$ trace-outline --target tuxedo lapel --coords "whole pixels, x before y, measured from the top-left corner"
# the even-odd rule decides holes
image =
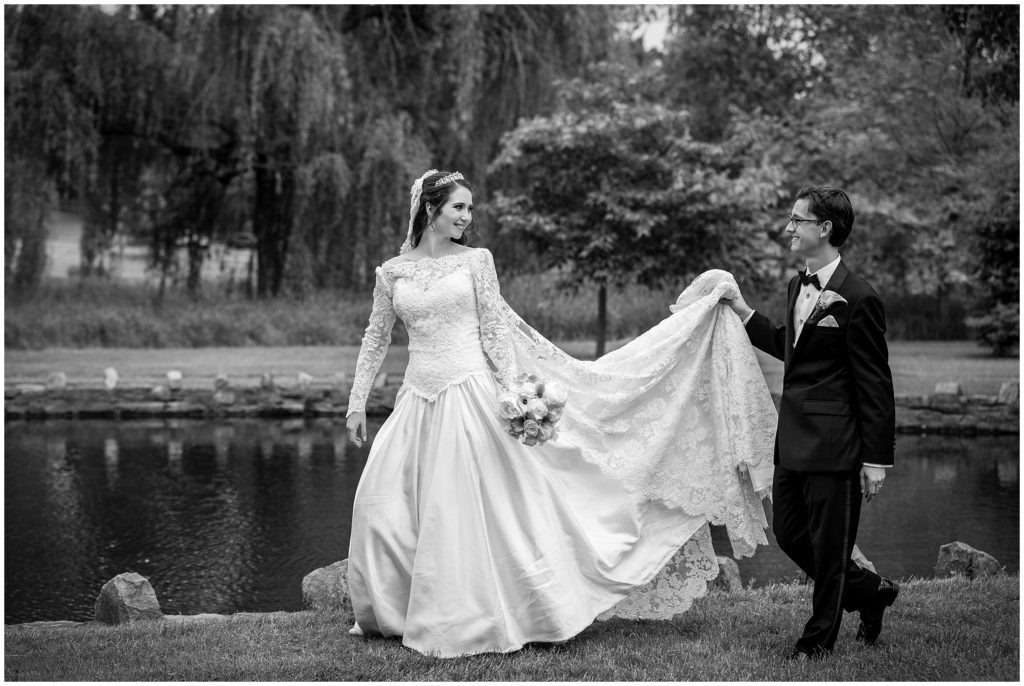
[[[807,319],[792,351],[792,358],[796,359],[806,346],[809,338],[813,335],[816,325],[824,316],[824,311],[815,313],[812,310],[812,315]],[[821,293],[819,293],[819,299],[824,292],[829,291],[839,292],[849,273],[844,262],[840,261],[828,283]],[[796,298],[794,295],[791,299],[790,312],[790,327],[795,335],[794,315]]]
[[[790,281],[787,315],[787,320],[785,343],[785,368],[788,369],[792,357],[796,332],[795,319],[795,307],[800,287],[799,277],[795,277]]]

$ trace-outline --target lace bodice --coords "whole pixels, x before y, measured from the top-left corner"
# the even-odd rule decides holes
[[[401,318],[409,333],[409,360],[404,383],[408,390],[432,401],[444,389],[473,375],[493,373],[501,385],[507,386],[514,374],[505,321],[499,314],[500,292],[491,254],[487,249],[468,249],[453,255],[387,264],[377,268],[373,308],[361,347],[347,413],[363,411],[372,382],[386,354],[396,316]]]

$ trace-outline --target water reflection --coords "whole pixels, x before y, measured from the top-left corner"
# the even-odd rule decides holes
[[[5,623],[50,619],[90,619],[100,586],[119,572],[135,571],[149,578],[166,613],[293,610],[301,607],[301,578],[310,571],[346,557],[353,494],[368,451],[349,445],[343,420],[269,420],[208,421],[190,420],[12,422],[5,425],[5,498]],[[897,445],[898,468],[890,473],[885,496],[865,506],[859,545],[887,576],[929,576],[940,544],[959,539],[993,554],[1013,572],[1018,568],[1019,455],[1017,439],[920,437],[901,437]],[[774,546],[739,564],[744,578],[757,584],[799,577],[794,565]],[[729,552],[724,532],[714,531],[721,554]],[[380,424],[370,422],[371,441]]]
[[[90,619],[98,588],[116,574],[134,570],[151,579],[165,613],[224,612],[290,609],[301,607],[301,579],[307,572],[346,557],[351,501],[366,452],[338,450],[346,434],[336,421],[252,422],[20,422],[6,425],[5,496],[5,623],[46,619]]]
[[[889,470],[883,495],[863,505],[857,542],[864,554],[883,575],[899,578],[932,576],[940,545],[959,540],[992,554],[1011,572],[1019,569],[1019,441],[1017,437],[992,437],[898,436],[896,450],[896,468]],[[744,579],[760,583],[798,578],[802,576],[775,544],[770,535],[771,547],[760,550],[753,559],[738,561]],[[717,547],[720,532],[714,532]]]

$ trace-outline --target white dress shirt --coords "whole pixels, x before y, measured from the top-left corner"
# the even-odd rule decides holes
[[[841,257],[837,258],[814,273],[820,282],[822,289],[820,290],[812,284],[800,285],[793,315],[795,329],[794,346],[798,340],[805,322],[810,316],[822,291],[826,286],[840,263]]]

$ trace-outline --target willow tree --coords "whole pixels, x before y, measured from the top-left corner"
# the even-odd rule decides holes
[[[80,186],[97,155],[99,136],[93,115],[93,104],[101,95],[102,90],[88,72],[83,74],[75,54],[79,48],[78,37],[86,41],[97,17],[90,9],[77,7],[29,6],[5,6],[5,285],[15,294],[30,295],[41,279],[45,266],[46,217],[60,194]]]
[[[21,159],[36,164],[47,179],[55,178],[45,153],[74,159],[73,182],[55,188],[62,196],[85,197],[88,210],[86,253],[99,253],[117,232],[130,231],[149,239],[155,266],[167,277],[183,244],[189,252],[188,286],[196,291],[207,244],[225,232],[251,227],[258,255],[257,292],[263,296],[335,286],[364,286],[372,276],[372,266],[392,253],[403,237],[409,180],[429,165],[458,167],[486,186],[485,167],[501,135],[517,118],[550,109],[554,77],[573,73],[604,52],[616,15],[610,8],[574,6],[240,6],[125,5],[113,8],[71,7],[8,9],[7,14],[34,18],[33,33],[8,26],[8,70],[17,65],[7,91],[22,93],[21,117],[9,117],[8,129],[37,119],[48,105],[42,96],[26,100],[51,78],[70,92],[59,104],[69,104],[84,134],[74,139],[81,151],[64,156],[54,134],[30,146],[26,137]]]
[[[477,184],[478,198],[486,198],[490,182],[486,165],[498,150],[500,136],[523,117],[551,111],[554,105],[557,78],[579,74],[588,63],[606,55],[617,15],[612,8],[597,6],[489,5],[388,6],[374,5],[324,10],[344,35],[352,73],[360,75],[359,87],[354,93],[355,118],[351,130],[351,147],[356,170],[351,209],[361,230],[351,264],[352,286],[362,286],[372,279],[372,267],[393,254],[406,232],[408,183],[429,166],[460,169]],[[482,210],[479,224],[486,226],[484,203],[478,203]]]
[[[311,169],[333,166],[341,172],[330,177],[340,185],[331,190],[344,196],[348,180],[347,165],[340,148],[340,126],[350,111],[347,97],[350,86],[344,58],[333,33],[305,9],[286,6],[223,6],[214,8],[174,6],[167,17],[153,16],[148,20],[160,23],[179,47],[179,58],[171,64],[170,80],[183,95],[171,117],[176,125],[179,188],[186,189],[188,221],[178,221],[190,245],[195,240],[209,240],[218,225],[219,211],[230,188],[237,187],[250,199],[249,221],[256,239],[258,295],[265,296],[281,293],[292,239],[308,188],[301,183]]]

